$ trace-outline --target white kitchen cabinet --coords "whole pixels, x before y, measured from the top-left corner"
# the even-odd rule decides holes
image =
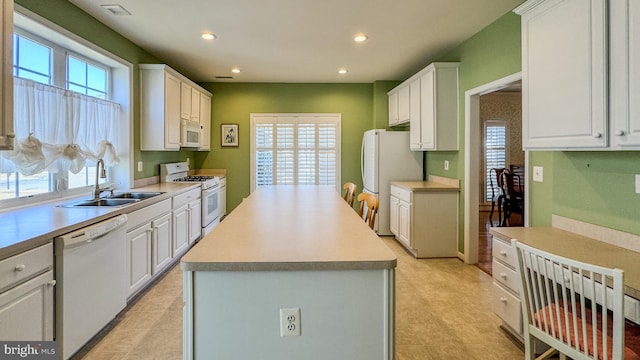
[[[204,93],[200,93],[200,116],[201,138],[200,147],[197,149],[200,151],[210,151],[211,131],[211,96]]]
[[[610,26],[610,62],[611,82],[610,91],[611,141],[613,147],[625,149],[632,148],[636,149],[640,148],[640,5],[637,1],[629,0],[615,0],[609,2]]]
[[[172,207],[172,199],[167,199],[128,214],[128,221],[126,226],[127,252],[128,298],[130,298],[146,286],[172,259],[171,205]]]
[[[608,64],[608,22],[615,23],[618,19],[607,20],[607,4],[619,1],[587,0],[530,0],[513,10],[522,16],[522,96],[523,148],[528,149],[603,149],[609,146],[607,96],[609,83]]]
[[[389,105],[389,126],[394,126],[408,124],[410,117],[410,87],[404,83],[393,89],[388,93]]]
[[[188,205],[188,210],[189,232],[189,245],[190,245],[197,241],[200,237],[202,232],[201,219],[202,216],[201,211],[201,199],[197,199],[192,201]]]
[[[193,243],[200,237],[201,231],[201,189],[197,188],[175,196],[173,198],[173,257],[179,256],[185,252],[189,247]]]
[[[130,296],[134,294],[151,280],[152,274],[151,258],[152,250],[152,233],[151,222],[139,227],[134,230],[127,232],[126,236],[128,247],[128,262],[129,272],[128,295]]]
[[[419,94],[412,94],[411,101],[418,101],[418,104],[411,104],[414,109],[411,116],[410,135],[410,150],[421,151],[427,150],[450,151],[458,150],[458,71],[459,63],[433,63],[411,78],[412,92],[416,90]]]
[[[13,0],[2,0],[0,7],[0,19],[2,22],[0,25],[0,58],[3,59],[0,72],[0,150],[12,150],[15,138],[14,129],[13,106],[13,75],[12,66],[13,62],[12,58],[13,10]]]
[[[502,320],[507,329],[522,340],[523,332],[523,325],[519,295],[519,282],[517,277],[516,268],[517,260],[510,243],[510,239],[500,237],[494,233],[492,247],[492,263],[493,289],[492,306],[494,311]]]
[[[0,339],[7,341],[51,341],[54,337],[54,290],[55,282],[53,274],[53,247],[50,243],[0,261]]]
[[[199,122],[200,116],[200,91],[187,82],[183,81],[181,84],[180,102],[181,114],[181,119],[188,121]]]
[[[173,257],[172,226],[172,221],[171,214],[167,214],[151,222],[152,234],[152,274],[158,273],[171,263]]]
[[[391,198],[390,224],[397,224],[396,228],[390,227],[397,240],[415,256],[419,258],[430,257],[453,257],[457,256],[458,191],[450,189],[431,189],[427,191],[419,187],[413,189],[400,185],[392,185],[390,190]]]
[[[180,98],[180,89],[181,83],[177,73],[165,65],[157,64],[140,64],[141,88],[141,121],[140,125],[141,143],[141,150],[145,151],[154,150],[179,150],[181,143]]]

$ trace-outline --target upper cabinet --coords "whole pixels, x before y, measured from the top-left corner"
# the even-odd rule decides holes
[[[529,0],[514,10],[522,16],[523,147],[530,150],[541,149],[549,150],[628,149],[640,147],[640,91],[634,79],[638,78],[640,55],[639,7],[635,2],[627,0]]]
[[[388,93],[389,101],[389,126],[404,125],[410,121],[410,89],[408,84],[402,84],[395,88]]]
[[[178,150],[183,146],[181,133],[182,129],[182,120],[194,123],[201,129],[210,128],[211,115],[210,102],[211,94],[205,90],[198,87],[176,71],[163,64],[140,64],[141,90],[141,121],[140,125],[141,141],[141,150],[146,151],[171,150]],[[200,140],[201,150],[209,150],[210,146],[208,130],[206,134],[201,131]],[[210,99],[201,106],[202,95]],[[158,136],[158,131],[162,132],[164,136]]]
[[[200,116],[201,138],[201,145],[199,151],[210,151],[211,123],[211,96],[204,93],[200,93],[200,99],[199,103],[200,109]]]
[[[2,3],[0,9],[0,21],[3,21],[0,25],[0,56],[3,61],[0,70],[0,150],[12,150],[15,136],[13,128],[14,123],[13,114],[13,90],[12,61],[12,45],[13,23],[13,0],[0,0]]]
[[[417,151],[453,151],[458,150],[458,72],[459,62],[439,62],[431,64],[389,92],[391,105],[391,96],[396,92],[399,96],[404,90],[408,96],[406,118],[410,125],[410,149]],[[402,97],[398,96],[398,103]]]

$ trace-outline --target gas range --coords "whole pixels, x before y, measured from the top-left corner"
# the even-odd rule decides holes
[[[212,175],[189,175],[189,165],[185,162],[162,164],[160,164],[160,182],[176,182],[180,183],[195,182],[199,182],[203,190],[210,189],[220,186],[220,178]]]

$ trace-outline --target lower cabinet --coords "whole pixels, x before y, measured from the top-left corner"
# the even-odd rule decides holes
[[[511,247],[510,243],[510,239],[503,239],[493,234],[492,255],[493,290],[492,307],[495,313],[502,319],[506,329],[521,338],[523,335],[523,328],[521,308],[521,304],[519,298],[519,282],[516,271],[516,261],[515,253]]]
[[[198,188],[186,192],[173,197],[172,201],[173,211],[172,221],[173,229],[173,257],[182,255],[195,241],[199,239],[201,232],[201,190]]]
[[[54,339],[54,295],[55,283],[53,271],[53,244],[48,244],[0,261],[0,339],[4,341],[50,341]]]
[[[172,261],[171,199],[167,199],[128,214],[127,231],[126,236],[127,240],[128,296],[130,297],[140,290],[158,273],[169,265]]]
[[[196,200],[194,200],[189,203],[188,208],[189,232],[189,244],[192,244],[198,240],[201,236],[202,231],[201,220],[202,216],[201,211],[201,199],[199,198]]]
[[[416,257],[457,257],[457,243],[458,191],[438,190],[410,190],[403,187],[391,185],[390,210],[390,229],[398,241],[402,244]]]

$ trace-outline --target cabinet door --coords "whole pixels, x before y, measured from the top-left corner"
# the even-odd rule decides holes
[[[398,122],[398,92],[395,92],[388,95],[388,102],[389,122],[389,126],[393,126],[397,124]]]
[[[398,92],[398,123],[407,123],[410,119],[410,88],[408,85],[401,88]]]
[[[165,73],[165,149],[179,149],[180,147],[180,100],[180,80],[172,75]]]
[[[436,120],[435,103],[436,99],[435,86],[435,70],[429,70],[420,77],[420,87],[421,93],[420,97],[421,109],[421,119],[420,134],[421,144],[420,149],[423,150],[435,149],[435,124]]]
[[[398,230],[399,234],[397,238],[400,241],[404,243],[407,247],[411,248],[411,241],[410,236],[411,232],[410,213],[410,206],[407,202],[400,200],[399,204],[398,215]]]
[[[627,0],[614,0],[610,2],[611,60],[611,116],[612,146],[626,148],[640,146],[640,2]]]
[[[133,294],[150,280],[152,275],[152,232],[151,223],[147,224],[129,232],[126,234],[128,247],[127,251],[128,273],[128,296]]]
[[[189,231],[189,223],[188,204],[186,204],[173,211],[173,252],[174,256],[181,253],[188,248],[190,232]]]
[[[189,244],[191,244],[198,240],[200,236],[202,231],[201,226],[201,200],[197,199],[189,203],[188,207],[189,229]]]
[[[201,137],[201,145],[198,150],[202,151],[206,151],[210,150],[211,124],[211,97],[201,92],[200,97],[200,115]]]
[[[199,122],[200,116],[200,93],[197,89],[193,88],[191,88],[191,101],[190,120],[195,122]]]
[[[51,270],[22,284],[0,294],[0,338],[4,341],[53,341],[54,325],[53,319],[54,315],[54,287],[53,272]]]
[[[0,71],[0,150],[13,150],[14,135],[13,102],[12,49],[11,35],[13,32],[13,0],[3,0],[0,6],[0,19],[2,19],[0,26],[0,57],[3,59]]]
[[[391,195],[390,200],[390,229],[391,233],[395,235],[397,239],[399,235],[398,226],[399,228],[399,199]]]
[[[171,262],[172,258],[172,242],[171,219],[171,214],[166,214],[153,221],[152,222],[152,274],[156,274]]]
[[[180,117],[185,120],[189,121],[191,120],[192,98],[192,89],[190,85],[184,82],[181,82],[180,100],[180,108],[181,110]]]
[[[419,78],[412,81],[409,86],[410,90],[410,150],[421,150],[422,141],[421,136],[421,82]]]
[[[527,149],[601,148],[608,146],[607,125],[607,89],[608,85],[607,66],[607,0],[549,0],[539,3],[528,2],[516,10],[522,14],[523,146]]]

